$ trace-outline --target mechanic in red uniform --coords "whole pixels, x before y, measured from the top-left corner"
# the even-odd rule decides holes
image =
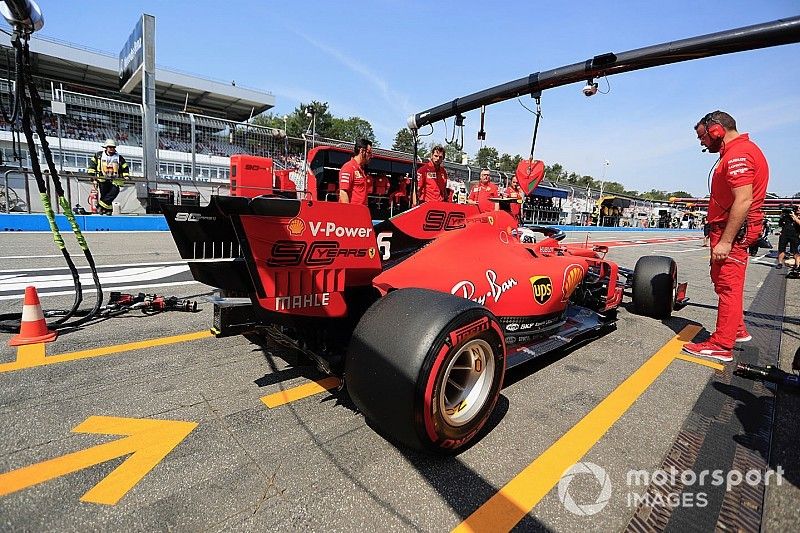
[[[467,204],[477,205],[480,212],[488,212],[496,210],[499,205],[488,199],[499,197],[498,188],[496,184],[491,182],[490,171],[485,168],[480,171],[480,182],[472,188],[467,201]]]
[[[446,197],[447,172],[443,165],[444,155],[444,148],[440,145],[436,145],[432,149],[429,161],[417,169],[418,193],[418,202],[421,203],[432,201],[445,201]]]
[[[524,192],[519,184],[518,179],[516,175],[512,177],[511,184],[505,189],[504,197],[513,199],[514,201],[510,205],[510,211],[516,220],[520,221],[521,208],[525,198]]]
[[[367,175],[365,169],[372,157],[372,141],[365,139],[361,139],[354,144],[354,156],[346,163],[341,168],[339,172],[339,202],[367,205],[368,186],[369,180]]]
[[[748,260],[748,246],[759,238],[763,222],[762,208],[767,190],[769,171],[767,162],[762,152],[746,133],[741,134],[737,131],[735,121],[727,112],[715,111],[706,115],[695,126],[696,136],[707,151],[719,154],[719,159],[713,169],[707,221],[710,225],[711,263],[711,278],[719,300],[716,328],[707,342],[685,344],[683,350],[694,355],[712,357],[726,362],[733,360],[732,350],[736,342],[746,342],[752,338],[745,328],[743,317],[743,288]]]

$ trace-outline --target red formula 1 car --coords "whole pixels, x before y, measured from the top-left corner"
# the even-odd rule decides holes
[[[165,215],[182,257],[187,259],[196,280],[223,290],[216,302],[214,331],[221,336],[257,331],[309,354],[324,371],[341,376],[353,401],[375,428],[395,442],[436,451],[456,451],[469,444],[487,420],[498,398],[507,369],[612,327],[626,288],[632,288],[634,309],[657,318],[668,317],[685,295],[685,284],[678,285],[675,261],[667,257],[645,256],[630,271],[604,258],[607,248],[569,250],[558,242],[564,235],[553,228],[523,228],[504,210],[481,215],[475,206],[429,202],[374,225],[365,206],[275,197],[213,197],[207,208],[165,206]],[[533,232],[544,233],[544,238],[534,243]]]

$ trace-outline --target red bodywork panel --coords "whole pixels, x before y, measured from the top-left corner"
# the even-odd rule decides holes
[[[269,158],[240,154],[236,154],[230,157],[230,195],[251,198],[272,193],[275,186],[274,179],[274,167],[273,160]]]
[[[246,233],[257,273],[263,285],[266,296],[258,298],[260,305],[266,310],[293,315],[327,317],[340,317],[348,313],[342,293],[346,287],[369,286],[381,269],[373,225],[367,207],[339,203],[302,201],[298,215],[291,217],[245,215],[240,218]]]
[[[497,211],[464,218],[462,229],[444,232],[431,243],[409,258],[378,275],[374,281],[375,286],[384,293],[392,289],[412,287],[427,288],[468,298],[482,304],[499,316],[517,316],[548,315],[563,312],[573,291],[577,287],[587,270],[587,261],[581,257],[565,256],[537,257],[533,251],[536,245],[527,246],[520,243],[514,235],[517,223],[507,212]],[[454,206],[449,213],[458,213],[463,206]],[[415,218],[417,222],[428,213],[422,212]],[[435,212],[440,205],[426,206]],[[399,217],[412,217],[414,212]],[[400,220],[396,226],[402,227]]]

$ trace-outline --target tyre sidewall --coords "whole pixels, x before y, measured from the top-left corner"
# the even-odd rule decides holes
[[[505,369],[505,356],[502,338],[502,332],[490,312],[484,309],[473,309],[459,316],[448,324],[432,346],[427,355],[419,376],[415,414],[420,441],[427,447],[442,450],[457,450],[473,439],[487,421],[495,406],[504,377]],[[494,360],[494,373],[490,390],[484,405],[472,420],[461,426],[453,426],[448,423],[439,409],[441,396],[444,392],[444,371],[463,346],[475,339],[484,340],[490,346]]]

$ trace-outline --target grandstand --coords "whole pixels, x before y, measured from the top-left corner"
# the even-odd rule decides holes
[[[287,145],[284,131],[247,124],[248,119],[274,107],[275,97],[267,92],[157,67],[156,85],[158,141],[158,173],[156,187],[176,187],[174,183],[182,181],[217,183],[217,188],[229,182],[229,156],[238,153],[279,157],[285,162]],[[142,108],[140,95],[119,93],[118,59],[115,55],[35,35],[30,44],[35,80],[43,99],[63,101],[67,114],[59,114],[49,107],[45,109],[44,126],[58,167],[67,174],[84,172],[92,154],[100,150],[100,144],[107,138],[115,139],[119,145],[118,151],[129,161],[132,176],[142,176]],[[15,161],[10,124],[0,126],[0,156],[5,170],[17,167],[19,163]],[[8,44],[2,43],[0,63],[7,74],[0,79],[1,100],[8,107],[9,75],[14,69],[8,62],[14,56]],[[125,212],[144,212],[144,199],[132,188],[119,196]],[[74,180],[78,198],[86,198],[86,187]],[[12,176],[12,187],[21,187],[24,181],[21,176]],[[27,151],[24,147],[21,152],[23,167],[29,167]],[[30,198],[36,211],[36,198]]]
[[[150,189],[177,199],[190,193],[205,201],[214,193],[225,192],[229,186],[230,155],[241,153],[274,158],[275,169],[302,168],[305,151],[316,143],[351,149],[353,140],[290,138],[281,130],[257,126],[248,122],[250,118],[274,107],[275,97],[267,92],[157,67],[156,84],[158,143],[157,181],[147,183],[145,187],[124,187],[118,199],[123,213],[145,213]],[[48,106],[45,110],[44,126],[57,166],[65,177],[67,193],[72,203],[86,205],[90,184],[79,175],[85,172],[89,159],[106,138],[116,139],[120,153],[128,160],[133,178],[143,177],[142,108],[139,94],[123,94],[118,89],[118,59],[115,55],[35,35],[30,43],[35,81],[43,98],[63,103],[65,115]],[[595,192],[555,183],[543,183],[523,210],[528,220],[535,223],[591,223]],[[37,195],[29,195],[25,189],[35,190],[31,177],[9,172],[9,198],[20,198],[12,204],[18,210],[42,211]],[[10,125],[0,122],[0,169],[4,172],[18,167],[20,162],[15,160]],[[6,107],[11,86],[8,78],[13,70],[8,62],[12,56],[8,44],[0,44],[0,62],[6,74],[0,74],[0,99]],[[450,178],[469,187],[477,178],[479,168],[445,162]],[[656,207],[639,200],[625,214],[627,224],[636,225]],[[375,153],[410,161],[411,155],[376,148]],[[493,180],[503,187],[510,178],[510,174],[493,171]],[[22,167],[30,168],[24,143],[20,151]]]

